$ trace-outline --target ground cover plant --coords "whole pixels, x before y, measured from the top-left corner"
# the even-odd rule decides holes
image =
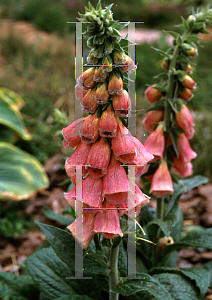
[[[127,121],[130,116],[132,104],[127,89],[127,75],[135,71],[136,65],[125,50],[127,39],[121,39],[119,31],[124,25],[114,21],[111,10],[111,5],[102,10],[100,1],[95,9],[90,5],[80,20],[90,22],[84,37],[88,37],[88,45],[91,50],[87,60],[88,64],[97,65],[88,68],[78,77],[75,88],[76,96],[85,111],[90,112],[86,118],[77,120],[63,129],[64,148],[75,148],[74,152],[67,160],[65,165],[67,174],[73,182],[65,197],[72,207],[78,211],[78,218],[68,226],[69,231],[38,223],[49,242],[26,260],[26,274],[20,278],[14,275],[5,273],[1,274],[0,292],[4,298],[19,299],[68,299],[166,299],[202,299],[211,285],[211,261],[200,268],[174,269],[178,257],[177,250],[191,246],[198,248],[212,249],[211,239],[212,229],[202,229],[182,235],[182,212],[178,205],[180,196],[185,192],[207,182],[207,178],[198,176],[188,179],[180,179],[192,175],[191,160],[197,156],[190,146],[189,141],[192,137],[194,124],[187,105],[197,84],[191,77],[192,57],[197,55],[199,38],[195,35],[199,32],[206,33],[205,26],[211,23],[211,8],[195,12],[186,20],[182,19],[181,32],[167,32],[174,37],[173,45],[167,51],[157,50],[163,57],[162,67],[166,70],[157,77],[158,83],[146,88],[145,97],[152,104],[143,122],[150,134],[143,146],[138,139],[132,137],[127,128]],[[83,275],[92,279],[76,279],[76,262],[80,260],[77,251],[81,246],[85,249],[83,253]],[[136,259],[136,273],[129,273],[129,247],[135,247]],[[148,195],[157,197],[157,211],[150,210],[145,204],[150,201]],[[79,228],[83,208],[83,235]],[[83,181],[83,198],[80,194],[80,185]],[[83,167],[80,175],[79,166]]]

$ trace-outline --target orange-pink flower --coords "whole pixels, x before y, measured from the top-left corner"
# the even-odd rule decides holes
[[[84,111],[88,112],[93,113],[95,112],[98,106],[98,105],[95,100],[95,95],[96,89],[94,88],[89,90],[88,90],[84,97],[83,98],[81,102],[82,107]]]
[[[157,124],[158,123],[164,120],[164,111],[162,110],[152,110],[154,111],[149,111],[146,116],[143,120],[143,122],[144,126],[147,131],[151,132],[155,129],[154,128]]]
[[[104,83],[106,82],[102,83],[98,86],[97,86],[94,97],[95,102],[99,104],[103,104],[108,102],[109,96],[109,92],[108,92],[106,83]]]
[[[89,152],[86,163],[87,165],[88,172],[92,177],[97,178],[103,177],[106,174],[110,159],[111,151],[109,143],[107,139],[102,137],[101,139],[93,144]]]
[[[168,169],[166,161],[163,160],[160,164],[158,168],[154,174],[152,180],[150,189],[150,193],[151,193],[157,197],[159,197],[157,198],[163,197],[169,194],[172,194],[174,190],[173,189],[173,185],[171,176]]]
[[[193,135],[193,130],[192,130],[194,125],[195,125],[193,121],[192,117],[188,108],[186,105],[182,105],[180,111],[177,111],[176,116],[177,123],[185,132],[187,136],[192,137]]]
[[[184,88],[184,91],[178,91],[178,97],[186,101],[188,101],[192,99],[194,95],[191,93],[190,89],[186,88]]]
[[[71,148],[73,148],[79,144],[81,140],[79,131],[83,124],[83,120],[86,118],[80,118],[72,123],[68,126],[64,128],[63,127],[62,133],[65,140],[64,141],[64,146],[66,149]]]
[[[146,89],[145,93],[145,97],[150,103],[154,103],[159,100],[162,96],[162,92],[159,90],[154,88],[155,85],[156,87],[156,84],[154,84],[150,86]]]
[[[197,156],[196,152],[195,152],[192,150],[188,140],[185,134],[183,133],[178,135],[178,144],[179,156],[181,156],[183,158],[184,162],[188,163],[189,162]]]
[[[120,117],[127,117],[130,115],[131,105],[131,100],[127,91],[126,90],[122,90],[122,93],[119,95],[113,95],[112,100],[113,109],[114,109],[116,115]]]
[[[185,162],[183,158],[184,157],[178,156],[180,157],[175,157],[174,160],[172,167],[174,172],[182,177],[186,177],[191,176],[193,172],[192,171],[192,164],[189,162]]]
[[[95,84],[95,82],[93,78],[94,76],[95,68],[90,68],[85,71],[77,78],[77,82],[81,88],[87,89],[92,88]]]
[[[119,77],[114,73],[109,80],[108,86],[108,90],[109,94],[114,95],[120,95],[122,93],[123,87],[123,82],[121,77]]]
[[[144,146],[146,150],[157,158],[157,157],[162,158],[165,144],[165,139],[163,131],[163,125],[159,124],[155,130],[151,133],[147,139],[144,144]]]
[[[103,137],[107,137],[111,138],[116,136],[116,133],[118,124],[118,120],[112,108],[111,104],[109,104],[106,110],[102,113],[99,124],[99,131],[101,136]]]
[[[84,122],[83,120],[83,125],[81,129],[80,130],[80,134],[82,142],[87,143],[94,143],[97,139],[99,136],[99,124],[100,118],[97,118],[97,113],[93,114],[92,114],[85,118]]]
[[[185,74],[183,78],[183,82],[182,80],[181,82],[185,88],[192,89],[196,89],[196,83],[189,75]]]

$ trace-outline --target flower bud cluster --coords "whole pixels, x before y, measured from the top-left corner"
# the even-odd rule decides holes
[[[138,215],[142,206],[149,201],[134,181],[128,178],[124,166],[126,164],[135,171],[135,176],[140,176],[143,172],[145,167],[154,157],[145,148],[139,140],[132,136],[127,128],[122,121],[124,117],[129,117],[131,106],[131,101],[128,92],[124,89],[122,72],[131,72],[135,70],[135,64],[133,60],[118,48],[113,47],[111,54],[105,53],[102,59],[97,61],[98,65],[87,69],[77,78],[75,89],[76,99],[80,100],[83,111],[88,112],[88,116],[77,120],[62,130],[65,149],[75,148],[73,154],[66,160],[65,167],[67,174],[71,179],[74,186],[70,192],[65,194],[65,197],[72,207],[75,208],[75,203],[78,202],[82,203],[83,215],[83,236],[81,237],[77,234],[75,221],[68,227],[72,234],[81,244],[83,248],[87,248],[95,233],[99,233],[105,238],[110,239],[123,235],[120,225],[119,217],[123,215],[127,215],[131,210],[135,210]],[[112,19],[112,14],[109,9],[103,10],[97,7],[97,10],[87,11],[83,18],[91,22],[88,31],[93,34],[92,28],[98,24],[106,34],[104,38],[104,50],[106,42],[109,48],[109,38],[112,31],[109,26]],[[96,41],[95,51],[89,54],[87,61],[97,58],[96,53],[102,45],[99,41],[101,36],[99,32],[98,39],[92,35],[92,39],[88,38],[89,43]],[[77,183],[82,181],[82,198],[76,193]],[[82,174],[78,179],[77,165],[82,167]]]
[[[180,27],[184,30],[184,34],[180,35],[174,32],[169,32],[174,38],[172,47],[165,52],[159,51],[164,57],[162,62],[162,66],[167,72],[163,77],[159,83],[149,86],[145,92],[145,97],[152,105],[143,121],[144,127],[150,134],[144,144],[145,149],[154,156],[154,159],[149,165],[142,177],[143,182],[150,181],[150,187],[149,192],[159,198],[173,193],[173,182],[178,176],[185,177],[192,175],[192,166],[191,162],[197,155],[191,148],[189,141],[193,136],[194,132],[194,123],[189,109],[187,105],[193,96],[193,92],[196,88],[196,83],[190,76],[192,69],[189,58],[198,55],[197,45],[199,40],[195,33],[205,32],[205,25],[210,19],[210,10],[206,10],[190,16],[187,21],[183,19],[183,22]]]

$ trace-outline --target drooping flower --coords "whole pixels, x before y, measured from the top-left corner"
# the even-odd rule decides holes
[[[103,196],[107,198],[110,202],[111,203],[118,205],[120,204],[120,202],[127,199],[128,191],[128,179],[125,171],[123,167],[118,160],[117,161],[114,155],[115,154],[112,154],[110,164],[108,168],[107,173],[103,178]]]
[[[196,152],[193,151],[185,134],[183,133],[178,135],[178,145],[179,155],[183,158],[184,162],[188,163],[189,162],[197,156]]]
[[[98,66],[95,70],[94,75],[94,81],[97,82],[104,82],[107,77],[107,73],[105,72],[103,72],[103,68],[101,65],[99,68]]]
[[[103,137],[107,137],[111,138],[116,136],[116,133],[118,124],[118,120],[112,108],[111,104],[109,104],[106,110],[102,113],[99,124],[99,131],[101,136]]]
[[[150,192],[158,198],[163,197],[169,194],[172,194],[174,190],[173,189],[173,185],[171,176],[168,169],[166,161],[163,160],[160,164],[158,168],[154,174],[151,183]]]
[[[95,84],[95,82],[93,78],[94,76],[95,68],[90,68],[88,69],[81,74],[77,79],[77,84],[78,82],[79,86],[85,89],[87,89],[92,88]]]
[[[127,61],[126,54],[123,52],[121,52],[117,50],[113,51],[113,59],[115,64],[125,64]]]
[[[111,153],[110,146],[107,139],[102,137],[101,139],[93,144],[90,150],[88,155],[86,165],[87,163],[87,167],[88,172],[92,177],[97,178],[103,177],[107,172],[107,168],[109,164],[110,158]]]
[[[73,148],[79,144],[81,140],[80,136],[79,135],[80,128],[82,127],[84,118],[80,118],[72,123],[68,126],[64,128],[63,127],[62,133],[65,140],[64,139],[64,144],[65,148]]]
[[[116,137],[112,138],[112,147],[115,157],[123,163],[132,163],[136,155],[136,152],[134,143],[133,138],[130,133],[128,129],[122,124],[121,120],[119,120],[117,132]]]
[[[161,124],[159,124],[155,130],[151,133],[147,139],[144,144],[144,146],[146,150],[157,158],[162,158],[165,144],[165,137],[163,131],[163,125]]]
[[[157,123],[158,123],[164,120],[164,110],[151,110],[153,111],[149,111],[146,116],[143,120],[143,122],[144,126],[147,131],[152,132]]]
[[[82,142],[87,143],[94,143],[97,139],[99,135],[99,124],[100,118],[97,118],[97,113],[87,116],[83,122],[83,125],[81,129],[80,130],[80,134]]]
[[[88,172],[85,169],[86,162],[89,152],[91,148],[91,145],[80,142],[71,156],[66,160],[65,164],[65,168],[68,175],[68,176],[72,178],[73,177],[76,175],[76,167],[77,165],[81,165],[82,167],[82,175],[84,175]]]
[[[178,91],[178,97],[186,101],[188,101],[192,99],[194,95],[191,93],[190,89],[186,88],[184,88],[184,91]]]
[[[82,101],[84,96],[85,96],[88,91],[82,88],[81,88],[79,84],[78,83],[75,87],[75,95],[77,100]]]
[[[192,164],[189,162],[185,162],[183,158],[184,157],[178,156],[180,157],[175,157],[174,160],[172,167],[174,172],[182,177],[186,177],[191,176],[193,172],[192,169]]]
[[[150,86],[146,89],[145,93],[145,97],[150,103],[154,103],[159,100],[162,96],[162,92],[159,90],[154,88],[155,85],[156,87],[156,84],[154,84]]]
[[[83,231],[81,226],[77,226],[78,224],[80,225],[81,217],[78,217],[72,224],[67,227],[71,232],[76,240],[81,244],[84,249],[86,249],[93,238],[95,233],[93,231],[94,227],[95,215],[91,214],[87,212],[84,212],[83,215],[83,223],[82,221],[83,227]]]
[[[121,77],[118,77],[116,73],[113,73],[109,80],[108,86],[108,90],[109,94],[114,95],[118,95],[122,94],[123,86],[123,82]]]
[[[98,106],[98,105],[95,100],[95,96],[96,90],[95,88],[88,90],[84,97],[83,98],[81,102],[81,103],[83,110],[90,113],[94,113],[96,110]]]
[[[109,91],[108,93],[106,82],[103,83],[98,86],[97,86],[94,97],[95,102],[99,104],[103,104],[108,102],[109,96]]]
[[[113,109],[114,109],[116,116],[123,117],[127,117],[130,115],[131,105],[131,100],[127,91],[126,90],[122,90],[122,93],[119,95],[113,95],[112,100]]]
[[[183,78],[183,82],[182,80],[181,82],[185,88],[192,89],[196,89],[196,83],[189,75],[185,74]]]
[[[148,152],[141,142],[136,138],[134,136],[133,139],[136,151],[136,155],[133,161],[133,164],[136,165],[135,172],[135,176],[138,177],[142,175],[145,169],[144,168],[146,165],[148,163],[155,158],[154,157],[154,156]]]
[[[124,67],[121,67],[121,71],[124,72],[128,72],[130,74],[134,72],[137,68],[137,67],[134,62],[132,58],[127,55],[125,56],[126,62],[124,63]]]
[[[177,122],[180,127],[185,131],[188,131],[191,127],[195,125],[193,121],[192,117],[188,108],[186,105],[182,105],[180,111],[177,111],[176,116]]]
[[[118,236],[123,236],[123,234],[120,227],[118,212],[116,206],[110,203],[106,200],[104,200],[103,207],[103,213],[98,212],[95,218],[95,219],[93,232],[102,234],[105,238],[110,239],[114,238]]]

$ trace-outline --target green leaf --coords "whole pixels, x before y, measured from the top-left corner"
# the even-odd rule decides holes
[[[150,47],[159,53],[164,57],[170,58],[168,57],[171,57],[165,52],[160,49],[156,48],[152,46],[153,47]]]
[[[0,140],[1,142],[14,143],[16,138],[15,135],[15,133],[7,127],[3,125],[0,125]]]
[[[164,273],[160,273],[162,274],[157,274],[153,275],[153,278],[159,282],[163,287],[166,291],[172,300],[177,300],[181,299],[186,300],[200,300],[198,290],[190,279],[180,274]],[[166,299],[168,298],[163,298]]]
[[[163,273],[167,274],[168,277],[169,275],[170,274],[176,274],[183,275],[187,277],[193,281],[195,281],[195,283],[199,290],[199,296],[202,300],[202,298],[206,293],[208,289],[210,282],[210,272],[207,270],[202,266],[203,267],[197,268],[175,269],[171,268],[163,268],[165,267],[159,268],[153,268],[150,272],[151,276],[152,275]]]
[[[212,261],[207,262],[209,263],[204,264],[201,268],[205,268],[204,269],[210,272],[210,281],[209,288],[212,288]]]
[[[187,247],[202,248],[212,250],[212,228],[208,228],[210,229],[204,229],[197,232],[193,232],[189,233],[182,239],[181,239],[173,244],[165,247],[164,248],[162,252],[162,255],[165,255],[179,249]]]
[[[118,22],[116,23],[115,23],[111,26],[114,28],[118,30],[119,31],[123,29],[129,25],[129,22],[124,23],[120,23]]]
[[[155,297],[155,299],[160,300],[164,300],[164,299],[168,300],[172,300],[171,296],[169,294],[163,286],[155,279],[151,276],[145,273],[137,273],[137,277],[141,277],[144,279],[129,279],[121,281],[113,290],[113,292],[119,293],[125,296],[129,296],[138,292],[144,291]]]
[[[189,29],[189,25],[187,21],[181,16],[182,21],[183,25],[186,30]]]
[[[173,147],[177,157],[179,156],[178,145],[178,136],[174,130],[173,128],[169,133],[172,141],[173,143]]]
[[[30,276],[24,275],[26,276],[19,276],[9,273],[4,272],[0,272],[0,297],[5,298],[3,299],[18,300],[26,300],[30,299],[33,300],[37,300],[38,298],[39,292],[35,286]]]
[[[145,111],[147,112],[151,111],[164,109],[164,102],[159,100],[159,101],[156,102],[148,109]]]
[[[16,105],[18,109],[21,109],[23,107],[24,103],[24,101],[22,97],[15,92],[7,88],[3,87],[1,87],[0,90],[0,94],[2,93],[12,100]]]
[[[121,35],[119,31],[113,27],[113,33],[110,35],[113,37],[121,37]]]
[[[10,128],[11,129],[22,138],[26,140],[30,140],[31,136],[26,130],[23,123],[22,116],[18,108],[18,103],[21,104],[21,100],[17,100],[14,102],[15,100],[11,100],[11,96],[4,92],[0,88],[0,124],[2,124]]]
[[[200,40],[200,38],[195,34],[190,34],[192,35],[187,35],[185,39],[186,41],[186,42],[190,43],[191,42],[196,42]]]
[[[75,242],[77,243],[73,237],[72,234],[64,230],[48,225],[37,222],[36,222],[46,237],[48,241],[54,250],[55,252],[61,260],[72,268],[75,268]],[[102,265],[92,258],[92,257],[88,255],[84,258],[83,262],[84,270],[85,268],[84,273],[91,272],[91,267],[92,269],[92,273],[95,274],[103,274],[107,275],[108,273],[108,268],[106,264]]]
[[[162,31],[168,34],[169,34],[175,38],[176,38],[180,35],[178,33],[173,31],[168,31],[164,30]]]
[[[71,224],[74,220],[72,218],[59,215],[60,214],[57,214],[51,210],[51,209],[46,206],[44,208],[44,214],[47,218],[57,221],[63,225],[67,226]]]
[[[27,199],[31,197],[36,193],[48,187],[49,183],[48,178],[44,171],[43,167],[34,157],[12,145],[8,143],[0,142],[0,199],[16,200],[20,200]]]
[[[68,283],[68,279],[65,278],[74,276],[72,271],[58,258],[52,249],[49,246],[48,248],[44,248],[34,253],[27,259],[26,264],[29,273],[35,282],[41,292],[42,292],[48,297],[52,299],[56,299],[64,295],[76,295],[76,293],[73,289]]]

